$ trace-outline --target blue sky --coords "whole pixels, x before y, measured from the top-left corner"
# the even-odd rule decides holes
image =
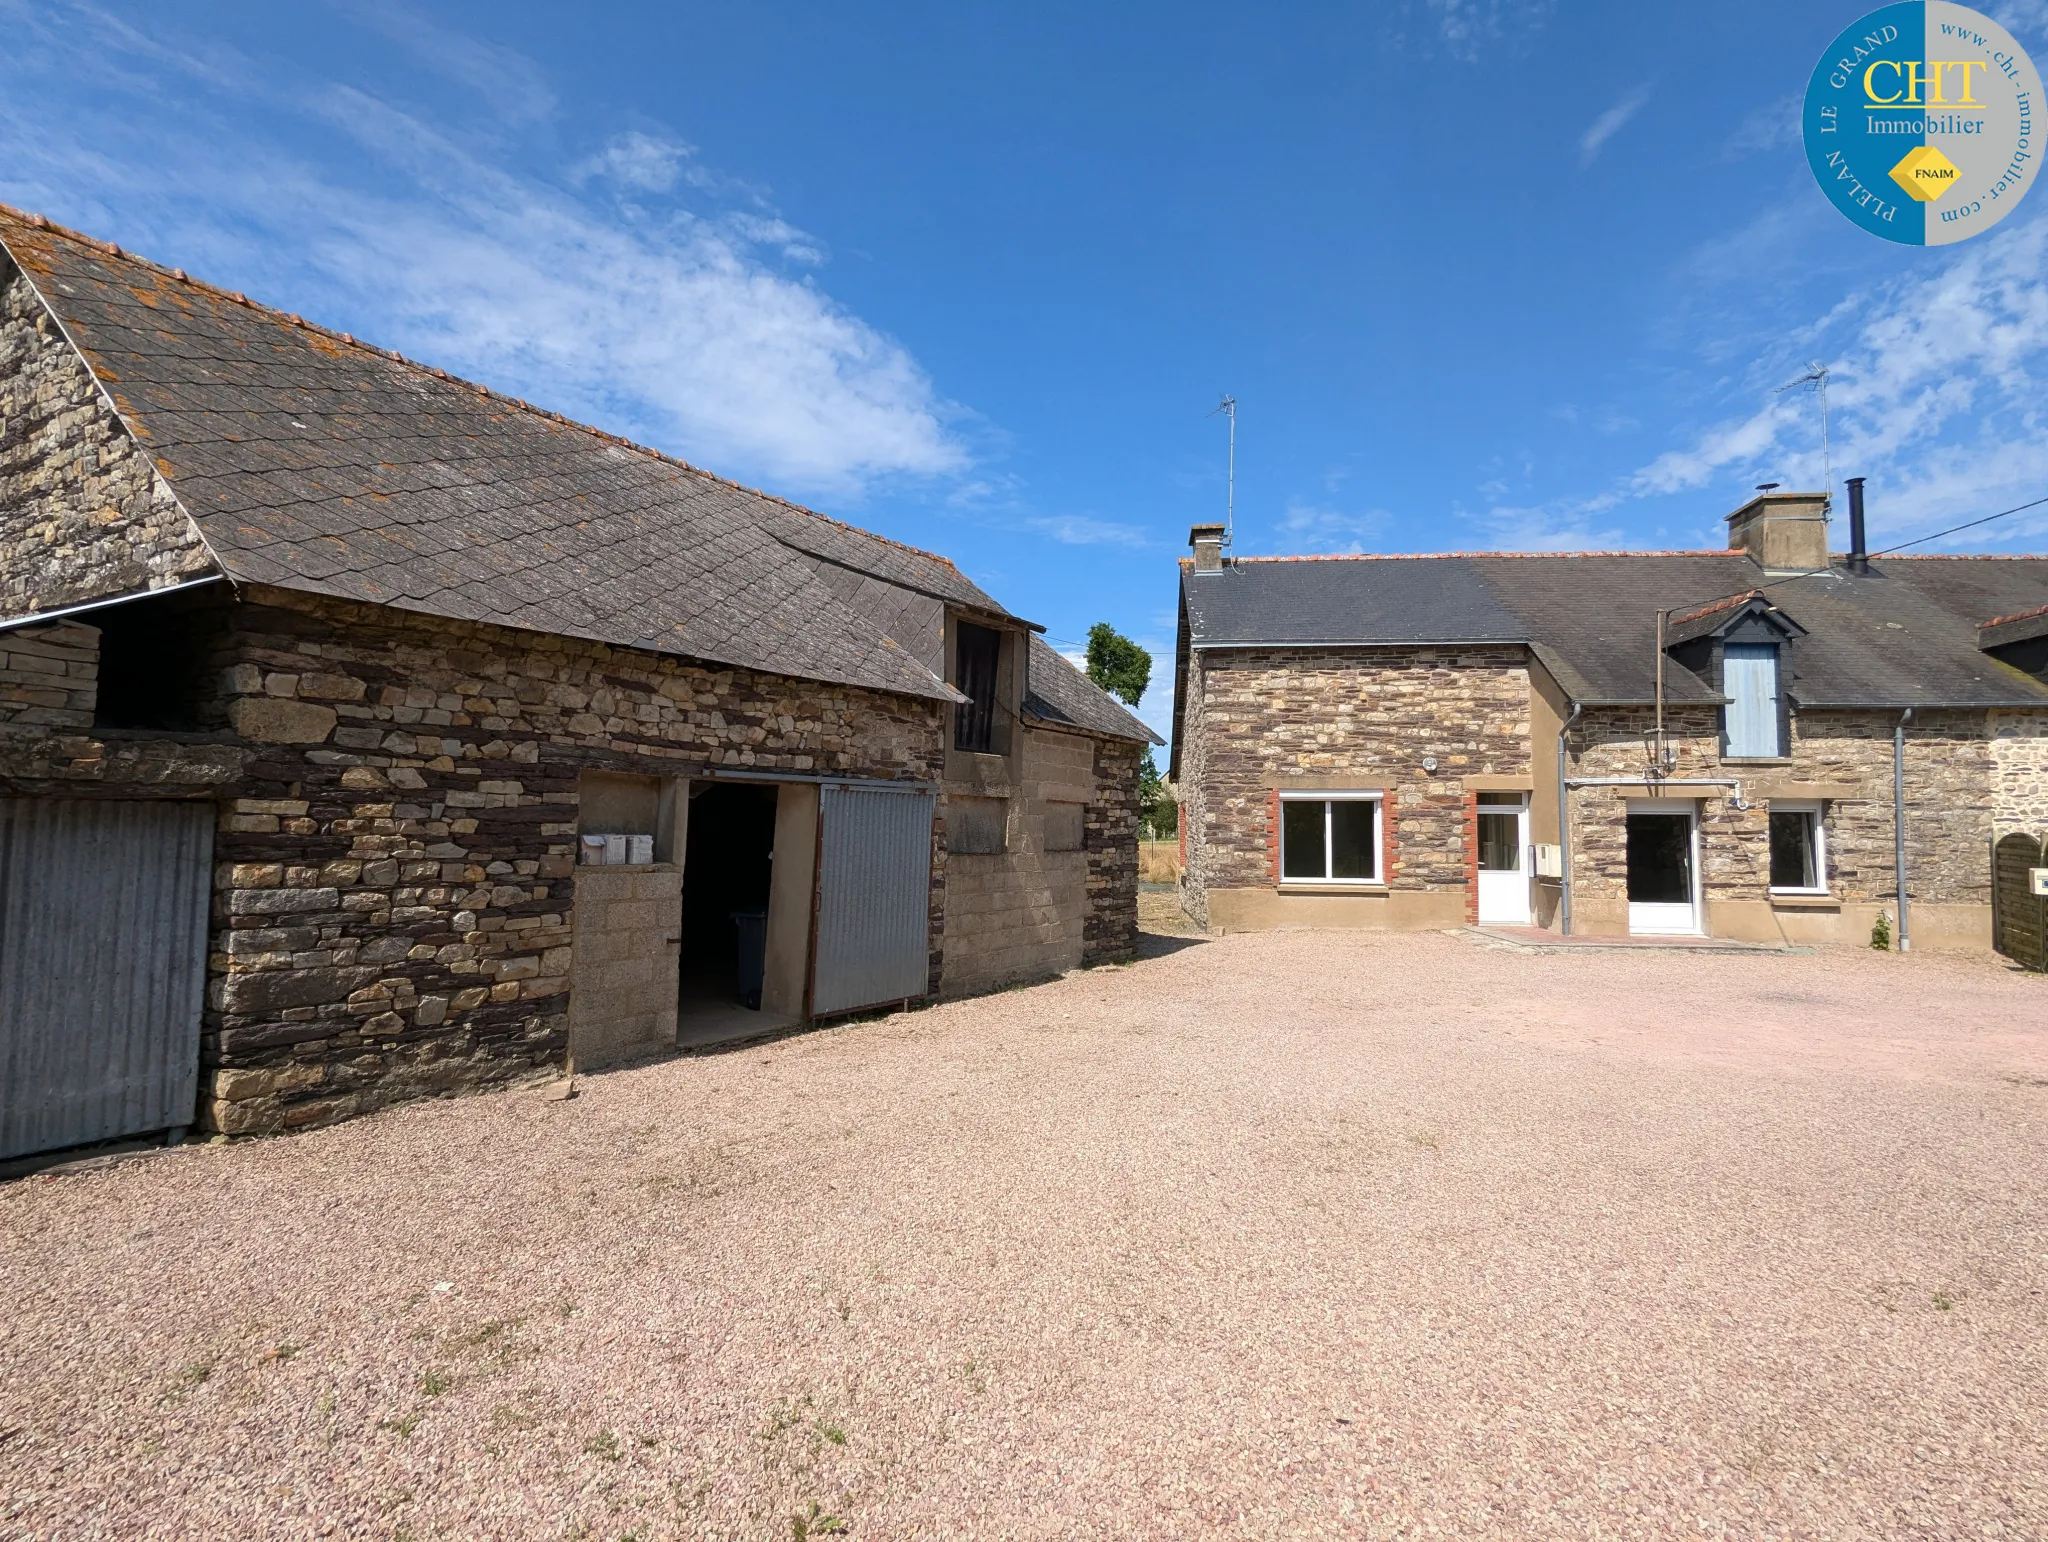
[[[1558,5],[1532,0],[1426,0],[1370,5],[618,5],[596,18],[560,5],[100,5],[0,0],[0,197],[282,306],[940,552],[1068,646],[1105,618],[1152,647],[1169,675],[1175,569],[1189,523],[1223,512],[1223,390],[1240,399],[1237,550],[1248,553],[1720,545],[1723,516],[1758,482],[1819,483],[1819,418],[1810,394],[1775,391],[1816,359],[1830,365],[1834,475],[1866,474],[1877,546],[2048,492],[2040,383],[2048,367],[2048,201],[2037,196],[1987,238],[1948,250],[1895,247],[1855,229],[1815,189],[1796,140],[1797,98],[1820,51],[1866,4]],[[2048,520],[2036,513],[1972,533],[1973,549],[2040,549]],[[2048,58],[2048,0],[1987,6]],[[1145,714],[1164,727],[1167,690],[1154,689]]]

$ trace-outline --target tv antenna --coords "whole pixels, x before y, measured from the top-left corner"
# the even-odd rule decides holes
[[[1222,395],[1217,407],[1205,416],[1226,415],[1229,421],[1229,441],[1227,481],[1226,531],[1224,543],[1226,547],[1231,546],[1234,533],[1234,484],[1235,430],[1237,403],[1234,397],[1226,393]]]
[[[1824,509],[1831,509],[1832,489],[1827,396],[1829,369],[1825,362],[1816,361],[1809,363],[1806,374],[1779,388],[1776,395],[1811,385],[1816,387],[1821,417],[1824,471]]]

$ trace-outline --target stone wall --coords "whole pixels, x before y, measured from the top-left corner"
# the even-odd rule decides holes
[[[1529,774],[1530,679],[1522,648],[1479,647],[1207,650],[1194,654],[1183,710],[1182,795],[1186,834],[1183,904],[1198,921],[1214,923],[1213,896],[1223,891],[1275,891],[1274,791],[1291,786],[1386,788],[1386,873],[1389,893],[1450,895],[1452,920],[1463,913],[1468,860],[1464,778]],[[1422,769],[1427,756],[1438,762],[1434,773]]]
[[[1087,907],[1083,930],[1082,965],[1089,966],[1133,958],[1137,944],[1138,839],[1141,810],[1139,797],[1140,769],[1147,747],[1126,741],[1102,739],[1093,743],[1093,767],[1098,799],[1087,807],[1084,824],[1084,848],[1087,854]]]
[[[938,705],[851,688],[801,682],[565,639],[260,589],[228,614],[205,718],[223,726],[189,736],[0,727],[0,789],[18,793],[209,794],[220,804],[211,977],[203,1045],[205,1116],[224,1131],[247,1132],[319,1123],[418,1093],[482,1085],[562,1063],[567,1046],[578,775],[586,768],[685,776],[708,765],[936,781],[941,759]]]
[[[0,722],[45,729],[90,729],[95,709],[99,635],[96,627],[69,621],[61,621],[0,632]]]
[[[1718,718],[1712,707],[1668,711],[1666,740],[1677,755],[1671,777],[1741,779],[1749,809],[1735,809],[1730,788],[1673,788],[1672,797],[1700,797],[1701,886],[1707,902],[1769,901],[1768,808],[1774,790],[1781,799],[1801,796],[1801,785],[1856,791],[1823,801],[1831,891],[1840,901],[1876,905],[1896,894],[1892,778],[1893,712],[1807,711],[1794,715],[1789,763],[1765,766],[1730,764],[1719,756]],[[1990,715],[1982,712],[1921,712],[1906,736],[1907,850],[1911,899],[1934,904],[1988,905],[1994,757]],[[1574,902],[1626,899],[1626,789],[1582,788],[1572,793]],[[1655,714],[1648,709],[1588,709],[1571,731],[1571,775],[1591,777],[1642,776],[1649,764]]]
[[[1996,711],[1990,714],[1990,749],[1992,765],[1992,825],[1996,837],[2020,830],[2039,838],[2048,833],[2048,712]]]
[[[0,617],[20,616],[87,600],[174,584],[211,568],[199,535],[166,484],[107,405],[97,382],[19,270],[0,253]]]

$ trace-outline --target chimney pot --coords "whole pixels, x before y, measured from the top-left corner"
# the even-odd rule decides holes
[[[1868,571],[1864,494],[1865,477],[1847,478],[1850,530],[1850,548],[1848,565],[1851,571],[1864,572]]]
[[[1220,572],[1224,565],[1222,556],[1225,527],[1220,524],[1198,524],[1191,527],[1189,540],[1194,556],[1194,565],[1197,572]]]

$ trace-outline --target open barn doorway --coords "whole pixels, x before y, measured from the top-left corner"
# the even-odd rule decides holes
[[[683,881],[677,1041],[680,1047],[695,1047],[777,1031],[802,1021],[808,964],[817,821],[817,790],[813,786],[748,782],[697,781],[691,785]]]

